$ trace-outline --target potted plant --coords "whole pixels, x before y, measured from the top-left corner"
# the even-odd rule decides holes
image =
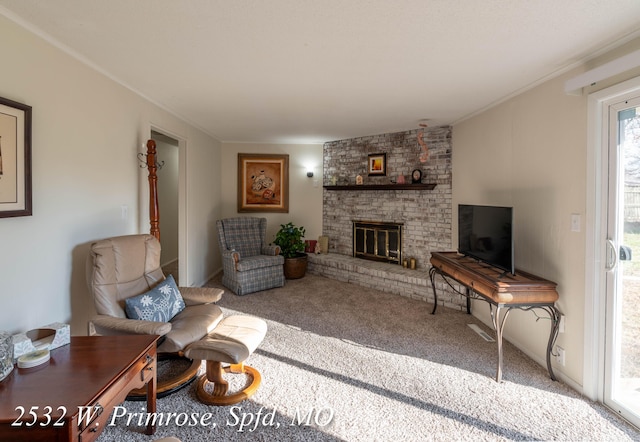
[[[282,224],[280,229],[276,234],[275,240],[272,242],[281,247],[281,255],[285,258],[284,267],[284,274],[286,279],[296,279],[301,278],[305,275],[307,266],[307,254],[304,253],[305,245],[303,239],[305,232],[305,228],[296,226],[291,222],[286,224]]]

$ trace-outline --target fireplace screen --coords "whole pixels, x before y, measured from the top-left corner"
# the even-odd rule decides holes
[[[367,221],[353,221],[353,256],[365,259],[394,263],[399,264],[401,261],[402,237],[402,223],[390,223]]]

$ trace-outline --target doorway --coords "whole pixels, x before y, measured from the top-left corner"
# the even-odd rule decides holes
[[[608,103],[608,158],[607,233],[606,238],[607,250],[605,282],[605,355],[604,378],[604,402],[636,425],[640,425],[640,307],[640,242],[640,94],[634,93],[620,101]]]
[[[593,94],[588,98],[591,130],[588,163],[589,186],[587,212],[591,214],[588,222],[587,235],[585,319],[585,358],[584,391],[587,396],[599,400],[634,425],[640,426],[640,292],[640,77]]]
[[[156,142],[157,158],[161,165],[157,172],[158,181],[157,188],[160,219],[161,262],[164,275],[172,274],[178,284],[180,277],[180,247],[179,238],[180,224],[179,220],[180,208],[180,179],[179,174],[180,168],[179,141],[152,129],[151,138]]]

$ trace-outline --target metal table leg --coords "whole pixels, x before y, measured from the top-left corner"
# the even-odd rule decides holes
[[[558,335],[559,327],[560,314],[559,310],[554,305],[550,305],[552,306],[540,307],[549,313],[551,320],[551,327],[549,339],[547,347],[547,366],[550,377],[553,381],[557,381],[552,368],[551,361],[551,357],[554,345]]]
[[[501,306],[497,304],[494,312],[493,304],[489,304],[492,322],[496,333],[496,337],[498,348],[498,365],[496,377],[497,382],[501,382],[502,373],[503,347],[502,343],[504,326],[507,317],[510,311],[515,308],[527,311],[536,308],[542,309],[549,314],[551,322],[550,334],[547,346],[547,352],[546,357],[547,367],[550,377],[553,381],[557,381],[551,363],[552,350],[558,335],[560,312],[554,305],[528,306],[506,306],[504,314],[500,318],[501,310]]]
[[[431,267],[429,271],[429,277],[431,282],[434,298],[434,304],[433,309],[431,314],[435,314],[437,306],[437,294],[435,284],[435,276],[438,271],[435,267]]]
[[[490,312],[492,321],[496,334],[496,338],[498,354],[498,358],[496,374],[496,381],[501,383],[502,377],[503,353],[503,332],[504,324],[508,315],[512,308],[507,307],[501,317],[501,305],[496,305],[494,311],[493,304],[489,304]]]

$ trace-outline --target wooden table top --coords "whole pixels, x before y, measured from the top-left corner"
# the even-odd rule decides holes
[[[432,252],[431,263],[435,268],[467,286],[472,287],[475,292],[485,297],[488,301],[498,304],[521,304],[525,305],[542,304],[552,304],[558,300],[559,296],[556,290],[556,283],[517,269],[515,275],[493,266],[478,261],[455,252]]]
[[[19,416],[16,407],[25,407],[27,414],[31,407],[52,407],[51,415],[53,418],[62,416],[57,407],[65,407],[68,416],[77,413],[79,406],[89,405],[96,399],[137,360],[146,349],[156,343],[157,335],[126,335],[121,336],[72,336],[70,344],[52,350],[50,361],[40,366],[28,369],[14,368],[13,372],[0,383],[0,422],[14,421]]]

